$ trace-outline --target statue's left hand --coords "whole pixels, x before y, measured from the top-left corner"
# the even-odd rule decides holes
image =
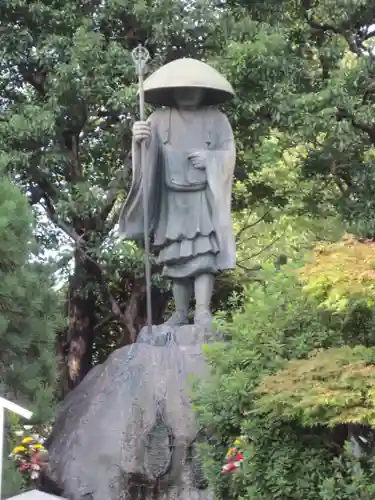
[[[198,169],[202,169],[206,168],[206,162],[204,154],[200,152],[193,152],[188,154],[188,158],[192,163],[194,167]]]

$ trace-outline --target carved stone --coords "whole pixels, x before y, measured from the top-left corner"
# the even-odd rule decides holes
[[[50,439],[48,479],[61,489],[62,495],[71,500],[147,500],[152,499],[209,500],[213,497],[209,490],[196,447],[200,435],[198,426],[189,401],[192,374],[200,378],[207,372],[201,346],[209,340],[207,330],[192,325],[177,327],[162,325],[153,327],[152,336],[148,335],[145,328],[141,331],[135,344],[116,350],[103,365],[95,367],[77,388],[63,402]]]

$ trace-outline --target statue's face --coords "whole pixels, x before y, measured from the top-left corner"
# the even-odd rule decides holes
[[[202,101],[204,94],[204,90],[201,88],[182,87],[174,89],[174,98],[178,108],[187,109],[194,109],[198,107]]]

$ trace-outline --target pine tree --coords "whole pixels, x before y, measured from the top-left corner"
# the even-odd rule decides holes
[[[59,321],[57,294],[53,290],[53,283],[48,267],[35,259],[37,249],[33,235],[33,216],[26,197],[2,174],[0,180],[0,365],[0,393],[9,399],[22,404],[34,412],[33,423],[46,423],[53,417],[56,380],[55,336]],[[7,464],[5,478],[5,495],[15,492],[21,484],[21,477],[17,475],[11,465]]]

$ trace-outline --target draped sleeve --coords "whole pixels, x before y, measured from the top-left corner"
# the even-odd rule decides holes
[[[158,129],[157,124],[158,118],[157,112],[150,116],[149,121],[151,125],[151,139],[146,148],[145,162],[146,184],[146,194],[144,191],[144,183],[141,160],[141,146],[133,140],[132,147],[132,181],[129,193],[121,209],[119,220],[119,233],[122,238],[129,240],[137,240],[143,238],[143,196],[147,195],[149,218],[149,233],[153,231],[158,215],[161,195],[160,176],[158,173],[161,167],[160,162],[160,153]]]
[[[231,126],[226,116],[218,110],[213,110],[210,117],[211,127],[213,134],[213,143],[210,149],[204,152],[206,159],[206,169],[209,191],[209,195],[211,199],[213,222],[218,238],[220,250],[217,260],[218,268],[222,270],[230,269],[234,269],[236,265],[236,255],[234,231],[231,213],[231,204],[232,188],[236,156],[236,152],[235,143]]]

